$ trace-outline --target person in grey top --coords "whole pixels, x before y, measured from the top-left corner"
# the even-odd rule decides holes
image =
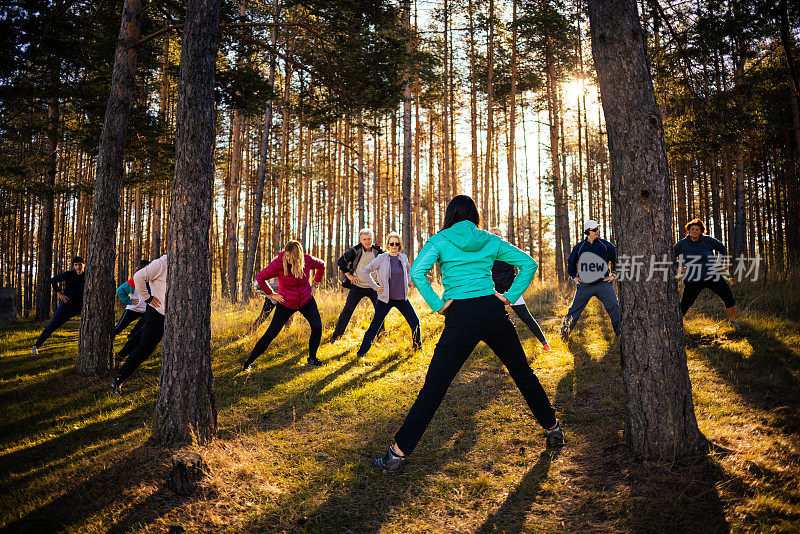
[[[727,256],[727,250],[723,243],[705,234],[705,225],[700,219],[696,218],[686,224],[687,236],[676,243],[673,248],[676,259],[682,258],[681,272],[684,283],[684,291],[680,304],[682,315],[686,314],[704,288],[708,288],[723,300],[731,327],[737,330],[741,330],[736,317],[736,302],[729,284],[714,267],[716,262],[716,254]]]
[[[343,335],[356,308],[363,298],[368,298],[375,306],[378,299],[377,292],[370,286],[369,281],[364,273],[364,269],[372,260],[384,251],[373,244],[374,234],[370,228],[364,228],[359,231],[359,244],[345,252],[338,260],[337,265],[346,278],[342,282],[342,286],[348,289],[348,293],[345,304],[340,314],[330,339],[331,344],[335,342]],[[384,330],[381,322],[379,334]]]
[[[407,321],[412,333],[412,350],[416,351],[421,349],[420,332],[420,322],[416,313],[408,298],[408,291],[410,280],[410,264],[406,255],[400,252],[402,244],[399,234],[395,231],[388,234],[388,252],[381,254],[370,263],[364,270],[367,276],[369,284],[378,293],[378,300],[375,306],[375,314],[371,323],[365,334],[357,355],[362,356],[367,353],[377,334],[386,316],[392,308],[397,308]],[[375,281],[374,276],[379,280]]]

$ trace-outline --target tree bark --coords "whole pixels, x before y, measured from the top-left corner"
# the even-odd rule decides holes
[[[603,102],[611,159],[612,217],[619,255],[644,254],[645,258],[671,256],[671,216],[673,212],[663,127],[648,67],[644,38],[635,0],[589,0],[589,10],[593,55]],[[676,277],[673,268],[666,281],[659,279],[645,281],[646,276],[619,283],[622,314],[620,347],[626,415],[625,440],[636,453],[645,457],[672,459],[700,453],[708,443],[697,427],[684,345]]]
[[[113,356],[114,292],[116,288],[114,273],[116,250],[115,236],[119,217],[120,201],[120,190],[123,174],[125,140],[130,112],[134,97],[137,50],[135,46],[139,39],[146,4],[146,0],[124,0],[121,25],[115,55],[110,94],[105,115],[98,152],[98,160],[94,188],[91,232],[87,250],[85,283],[76,369],[81,372],[98,375],[107,373],[113,367]]]
[[[508,192],[509,197],[508,208],[508,226],[507,239],[509,243],[516,244],[515,211],[514,200],[515,202],[515,155],[516,109],[516,88],[517,66],[517,4],[516,0],[512,0],[512,27],[511,60],[511,85],[509,109],[508,124],[509,134],[507,152],[507,162]]]
[[[489,0],[488,24],[487,59],[487,98],[486,157],[484,181],[484,198],[481,204],[483,224],[486,227],[490,226],[489,217],[489,208],[491,204],[490,188],[493,165],[492,156],[493,150],[493,82],[494,40],[494,0]]]
[[[58,132],[60,116],[60,107],[59,100],[55,97],[48,99],[47,155],[45,167],[45,190],[43,195],[41,216],[39,228],[39,249],[37,269],[36,308],[35,320],[40,321],[47,320],[50,316],[51,305],[50,300],[50,279],[52,275],[53,255],[54,215],[54,191],[57,166]]]
[[[259,165],[256,180],[256,188],[253,209],[253,222],[247,256],[244,261],[242,277],[242,303],[247,305],[252,293],[251,284],[254,276],[256,255],[260,234],[266,171],[268,160],[274,101],[272,99],[267,103],[263,118],[263,126],[259,152]],[[269,72],[269,86],[274,89],[274,83],[276,67],[276,56],[271,53]],[[271,36],[271,45],[275,47],[277,40],[277,25],[273,25]],[[274,0],[273,5],[273,20],[277,22],[279,10],[278,1]]]
[[[402,232],[403,246],[412,262],[414,257],[413,250],[414,244],[412,211],[411,207],[412,181],[411,173],[412,169],[411,154],[412,136],[411,103],[412,97],[410,68],[405,72],[404,89],[403,118],[403,136],[402,189]],[[410,0],[404,0],[404,23],[407,29],[410,30]],[[411,43],[409,42],[407,52],[411,54]]]
[[[215,66],[217,55],[220,0],[190,0],[187,4],[181,55],[178,95],[175,170],[171,191],[168,249],[169,264],[167,282],[166,316],[159,390],[155,410],[154,441],[166,446],[196,441],[206,443],[215,436],[217,419],[211,362],[211,286],[209,246],[214,175],[215,122],[214,91]]]

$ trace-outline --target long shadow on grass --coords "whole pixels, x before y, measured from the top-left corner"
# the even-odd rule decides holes
[[[559,450],[545,450],[540,455],[538,462],[527,472],[514,490],[508,496],[499,509],[491,514],[476,532],[480,534],[486,534],[491,532],[520,533],[524,531],[526,515],[529,511],[540,491],[543,484],[548,476],[551,463],[559,454]]]
[[[568,507],[562,512],[565,528],[567,532],[630,530],[637,532],[727,532],[729,528],[717,487],[718,482],[729,479],[711,457],[701,457],[687,464],[636,461],[630,449],[621,442],[620,433],[624,426],[623,392],[617,345],[611,343],[614,334],[604,322],[601,333],[611,345],[600,359],[593,359],[586,349],[586,342],[579,335],[568,345],[575,359],[574,369],[565,375],[558,384],[555,405],[564,420],[567,443],[564,453],[575,467],[567,472],[570,478],[566,484],[576,489]]]
[[[438,491],[440,481],[437,475],[444,471],[456,478],[465,477],[464,472],[477,469],[463,460],[477,441],[476,416],[490,399],[492,390],[497,388],[495,369],[484,366],[479,370],[471,369],[474,361],[459,373],[402,475],[391,477],[374,471],[370,464],[370,457],[383,452],[392,439],[392,434],[400,425],[409,409],[401,403],[392,403],[388,406],[373,409],[374,416],[362,420],[356,428],[357,441],[343,444],[339,460],[333,459],[331,469],[340,469],[346,464],[347,477],[344,481],[331,483],[329,469],[311,476],[304,488],[290,497],[293,502],[279,503],[273,512],[257,518],[244,530],[256,532],[267,530],[299,529],[318,532],[340,532],[349,531],[363,533],[378,532],[396,508],[400,508],[415,501],[416,496]],[[307,509],[306,501],[313,500],[319,488],[328,487],[328,496],[305,516],[300,515]],[[288,519],[295,524],[278,524],[282,519],[287,520],[286,510],[294,510]],[[415,392],[409,392],[409,403]]]
[[[367,368],[365,372],[351,378],[338,386],[329,389],[321,393],[329,384],[355,367],[361,365],[361,360],[353,359],[274,408],[263,413],[261,427],[265,430],[273,430],[285,428],[301,419],[305,415],[317,407],[349,390],[361,386],[368,381],[380,380],[414,355],[409,353],[404,354],[395,352],[387,356],[375,364]]]
[[[33,533],[73,530],[85,524],[87,519],[98,513],[111,517],[121,505],[128,505],[135,496],[135,490],[139,485],[158,483],[160,488],[139,502],[134,503],[111,528],[110,532],[123,532],[131,530],[135,525],[149,523],[186,501],[160,486],[169,471],[168,461],[169,453],[162,448],[143,445],[122,454],[113,464],[67,490],[64,494],[39,507],[20,518],[3,526],[0,532]]]
[[[800,434],[800,382],[796,377],[800,370],[800,355],[784,342],[768,330],[755,328],[749,323],[744,323],[742,333],[732,335],[734,342],[739,335],[747,340],[752,348],[752,354],[747,356],[729,346],[725,339],[698,333],[687,334],[687,345],[697,351],[729,384],[746,403],[758,409],[773,411],[778,425],[791,434]]]

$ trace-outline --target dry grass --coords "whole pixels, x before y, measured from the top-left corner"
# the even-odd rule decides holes
[[[554,348],[547,354],[521,324],[518,329],[533,366],[560,414],[569,443],[559,454],[544,451],[543,440],[514,385],[496,358],[482,344],[460,373],[403,476],[389,477],[371,473],[367,460],[390,442],[421,384],[443,321],[414,297],[423,328],[424,353],[410,354],[410,332],[399,314],[392,312],[387,320],[388,335],[359,361],[354,353],[372,314],[366,302],[358,309],[344,338],[333,346],[327,342],[343,300],[341,292],[324,293],[318,297],[324,325],[321,368],[306,368],[308,326],[299,315],[246,375],[235,373],[266,325],[249,332],[261,302],[242,308],[215,302],[213,319],[215,376],[220,428],[217,441],[200,450],[211,469],[200,490],[190,498],[179,498],[164,487],[170,453],[146,444],[158,379],[159,357],[152,357],[130,380],[121,399],[105,393],[106,380],[78,376],[72,371],[77,321],[55,335],[35,359],[27,352],[41,325],[25,322],[0,331],[0,403],[4,415],[0,435],[0,524],[3,531],[166,532],[174,524],[193,532],[701,532],[800,531],[800,343],[799,292],[783,288],[740,286],[734,290],[743,303],[742,333],[729,332],[720,302],[703,295],[686,320],[688,354],[699,424],[709,439],[734,451],[684,464],[638,462],[622,444],[623,415],[618,346],[601,306],[593,303],[567,346],[556,335],[559,319],[571,297],[551,286],[531,289],[526,298]]]

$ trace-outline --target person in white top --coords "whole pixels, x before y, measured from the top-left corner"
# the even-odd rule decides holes
[[[135,326],[131,333],[138,331],[143,324],[142,318],[146,309],[146,304],[137,291],[132,277],[117,288],[116,293],[120,301],[126,306],[124,312],[113,331],[114,338],[118,335],[134,321],[139,320]],[[139,264],[139,269],[146,267],[150,260],[142,259]]]
[[[167,255],[164,255],[136,272],[133,277],[135,286],[139,291],[141,299],[147,304],[143,326],[136,335],[131,337],[126,345],[131,342],[134,347],[128,355],[117,376],[112,380],[111,387],[112,393],[120,393],[122,384],[136,369],[144,361],[151,355],[161,341],[164,332],[165,304],[167,285]]]

